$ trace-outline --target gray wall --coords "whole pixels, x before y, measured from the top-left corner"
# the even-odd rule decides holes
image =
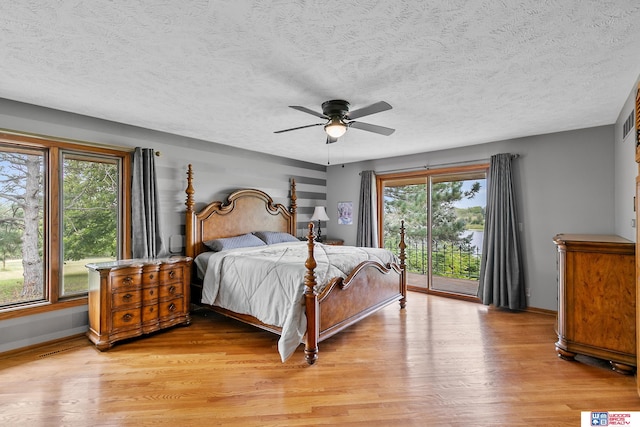
[[[518,209],[523,232],[522,239],[525,262],[526,285],[529,289],[530,297],[528,303],[531,307],[553,310],[557,310],[557,292],[555,246],[551,240],[556,233],[614,233],[614,125],[490,143],[457,149],[429,152],[421,154],[343,165],[333,165],[328,168],[327,194],[328,212],[334,212],[339,201],[354,201],[354,219],[357,218],[357,205],[360,181],[359,173],[363,170],[371,169],[379,172],[439,165],[477,160],[488,160],[492,154],[507,152],[521,155],[515,160],[516,180],[520,196]],[[327,236],[343,238],[347,244],[354,244],[356,237],[356,225],[340,225],[332,218],[327,227]]]
[[[303,234],[303,230],[316,205],[324,205],[326,197],[326,170],[325,166],[272,156],[189,138],[182,137],[88,117],[0,99],[0,129],[11,130],[122,147],[142,147],[155,149],[162,154],[156,158],[161,215],[161,226],[166,249],[181,253],[183,247],[186,174],[187,164],[193,164],[196,208],[200,208],[208,201],[226,196],[233,189],[251,187],[265,191],[274,197],[275,202],[288,204],[290,178],[294,177],[297,183],[299,236]],[[87,329],[87,306],[0,321],[0,352],[31,345],[83,332]]]

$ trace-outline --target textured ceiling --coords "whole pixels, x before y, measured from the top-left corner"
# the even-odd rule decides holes
[[[302,0],[243,1],[197,0],[26,0],[0,2],[0,97],[321,164],[341,163],[456,147],[504,139],[614,123],[640,72],[640,3],[636,0],[519,0],[515,1],[467,0],[306,1]],[[273,131],[319,122],[313,116],[286,107],[297,104],[320,112],[323,100],[347,99],[354,110],[384,99],[394,108],[359,120],[397,129],[387,137],[352,128],[337,143],[326,146],[322,126],[280,134]]]

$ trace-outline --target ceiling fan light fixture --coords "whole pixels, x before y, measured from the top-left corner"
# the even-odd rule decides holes
[[[323,126],[327,137],[327,144],[336,143],[338,139],[344,135],[349,128],[353,128],[378,134],[388,136],[394,133],[394,129],[367,123],[359,122],[354,119],[374,114],[392,109],[391,105],[383,101],[377,102],[366,107],[355,110],[350,112],[350,104],[344,100],[330,100],[322,103],[322,113],[317,112],[302,106],[288,106],[291,108],[328,121],[321,123],[317,123],[276,131],[273,133],[280,133],[318,126]]]
[[[338,138],[342,136],[346,133],[347,129],[347,125],[338,117],[332,117],[329,123],[324,126],[325,132],[330,136],[334,138]]]

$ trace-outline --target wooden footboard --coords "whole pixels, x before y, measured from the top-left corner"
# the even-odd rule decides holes
[[[314,271],[316,264],[314,256],[314,247],[313,224],[309,223],[308,242],[308,257],[305,264],[307,271],[305,278],[305,299],[307,322],[307,330],[305,338],[305,358],[308,364],[314,364],[318,357],[318,343],[373,313],[396,301],[400,301],[400,308],[406,308],[406,290],[404,226],[402,221],[401,229],[400,264],[383,265],[373,261],[362,262],[345,278],[334,278],[319,295],[314,290],[317,284]]]

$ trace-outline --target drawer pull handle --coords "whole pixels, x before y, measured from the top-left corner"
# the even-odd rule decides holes
[[[127,277],[123,279],[122,283],[126,286],[130,286],[132,284],[133,280],[131,277]]]
[[[150,295],[153,295],[154,294],[154,290],[153,289],[149,291]]]
[[[168,308],[170,312],[171,311],[175,311],[176,309],[176,307],[174,303],[171,303]]]
[[[171,294],[174,294],[176,290],[175,286],[171,285],[173,286],[171,286],[168,288],[168,292]]]
[[[151,313],[154,311],[154,307],[152,305],[149,310]]]
[[[127,322],[131,320],[134,317],[129,313],[127,313],[122,317],[123,321]]]
[[[154,278],[154,275],[152,274],[150,274],[149,278],[152,279]]]
[[[169,278],[173,279],[175,276],[175,272],[176,271],[172,270],[170,272],[169,270],[168,276],[169,274]]]
[[[123,296],[123,300],[127,302],[134,296],[130,294],[126,294]]]

